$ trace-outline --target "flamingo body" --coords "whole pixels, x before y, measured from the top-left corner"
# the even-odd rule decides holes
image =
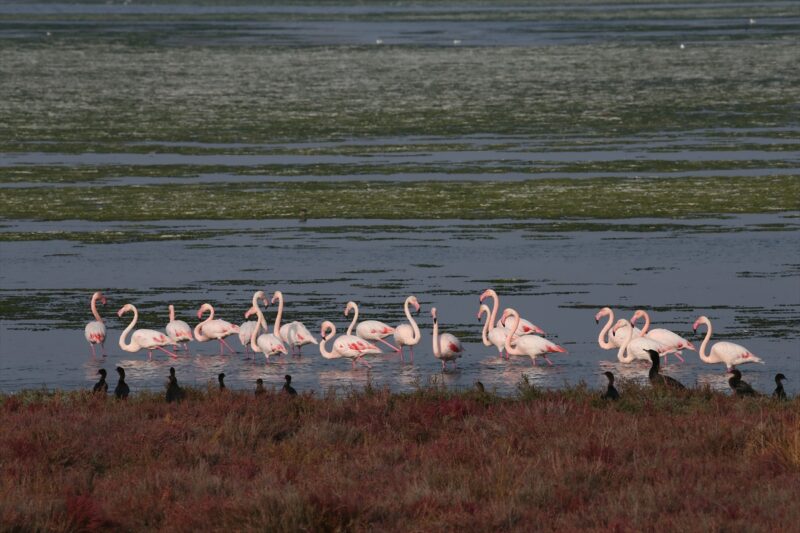
[[[292,349],[297,348],[299,353],[302,346],[309,344],[318,344],[318,342],[302,322],[294,321],[289,323],[282,325],[280,329],[280,336]]]
[[[85,327],[84,332],[85,338],[89,344],[92,351],[92,357],[96,356],[95,345],[100,344],[103,355],[105,355],[104,343],[106,338],[106,328],[104,322],[97,309],[96,305],[98,300],[105,306],[107,300],[99,290],[92,295],[90,306],[95,320],[88,323]]]
[[[431,313],[433,320],[433,333],[432,344],[434,356],[441,361],[443,371],[447,362],[452,360],[454,367],[456,366],[456,359],[462,356],[464,351],[460,340],[453,335],[448,333],[439,334],[438,327],[438,318],[436,308],[432,308]]]

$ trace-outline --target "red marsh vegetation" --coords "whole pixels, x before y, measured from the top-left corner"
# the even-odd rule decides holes
[[[25,392],[0,398],[0,529],[7,531],[215,531],[246,530],[277,531],[575,531],[774,531],[800,528],[800,400],[742,399],[707,391],[663,392],[626,384],[620,402],[600,401],[598,392],[581,387],[553,392],[540,391],[523,382],[516,397],[506,399],[487,393],[425,389],[407,395],[369,389],[344,396],[264,394],[190,390],[182,404],[166,404],[162,395],[140,393],[123,402],[82,393]]]

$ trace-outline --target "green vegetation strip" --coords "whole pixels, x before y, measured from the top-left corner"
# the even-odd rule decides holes
[[[761,178],[735,178],[542,180],[519,182],[314,182],[292,183],[81,187],[57,189],[27,188],[0,190],[0,211],[6,219],[62,220],[71,219],[99,221],[124,220],[237,219],[294,218],[306,209],[308,218],[429,219],[561,218],[566,217],[611,219],[641,217],[689,217],[713,214],[733,214],[800,210],[800,181],[796,175]]]

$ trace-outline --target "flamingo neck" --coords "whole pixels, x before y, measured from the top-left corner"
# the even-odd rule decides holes
[[[495,323],[499,307],[499,297],[494,290],[490,290],[489,295],[493,301],[493,306],[491,311],[491,315],[489,321],[492,325]],[[490,330],[493,326],[489,325]]]
[[[646,311],[642,310],[639,310],[640,314],[644,317],[645,321],[644,325],[640,331],[640,336],[645,336],[650,326],[650,319],[649,315]],[[631,323],[632,329],[633,327],[633,323]]]
[[[260,351],[256,342],[260,329],[262,325],[267,326],[263,324],[264,320],[263,316],[259,308],[256,305],[257,321],[257,325],[253,329],[251,333],[250,340],[251,349],[255,352]],[[255,299],[257,305],[257,300]]]
[[[276,291],[275,296],[278,298],[279,304],[278,310],[275,321],[274,330],[275,334],[279,336],[282,315],[284,304],[283,296],[280,291]]]
[[[134,347],[134,343],[131,341],[130,343],[126,342],[127,337],[134,327],[138,320],[138,312],[136,308],[131,305],[131,308],[133,312],[133,318],[130,323],[122,333],[119,339],[119,346],[122,350],[130,352],[138,351],[138,347]]]
[[[411,326],[413,331],[412,342],[416,343],[420,341],[421,335],[420,331],[416,322],[412,316],[409,308],[410,298],[407,298],[404,305],[405,314]]]
[[[194,331],[194,335],[197,341],[202,342],[208,341],[210,338],[206,336],[202,333],[203,326],[213,319],[214,315],[213,307],[207,304],[204,310],[210,310],[210,314],[208,318],[202,321],[195,326]],[[199,316],[202,317],[202,314]]]
[[[169,321],[172,322],[175,320],[175,316],[174,305],[169,305]]]
[[[320,341],[319,346],[320,352],[323,357],[327,359],[332,359],[337,358],[336,354],[332,351],[328,351],[326,345],[328,337],[329,336],[332,338],[335,336],[336,332],[335,324],[329,323],[329,324],[324,325],[328,327],[323,327],[322,334],[322,338]],[[326,336],[326,331],[330,331],[329,335]]]
[[[96,303],[100,296],[100,293],[94,293],[91,300],[91,310],[95,320],[102,323],[103,321],[97,309]]]
[[[506,353],[513,355],[521,355],[521,352],[517,349],[512,347],[511,344],[512,337],[515,336],[520,324],[520,316],[515,310],[511,309],[508,312],[508,317],[513,318],[513,327],[509,329],[510,333],[506,335],[505,344]]]
[[[617,356],[619,361],[624,363],[628,363],[632,362],[634,358],[631,354],[626,354],[627,349],[632,339],[633,335],[633,327],[628,328],[628,334],[626,337],[624,342],[620,345]]]
[[[492,318],[488,306],[482,305],[479,312],[479,317],[485,314],[486,316],[486,320],[483,326],[482,333],[482,341],[485,346],[489,346],[492,344],[488,338],[488,334]]]
[[[712,335],[712,325],[710,320],[706,320],[701,323],[707,325],[707,331],[703,341],[699,349],[698,354],[701,360],[708,363],[718,362],[706,354],[706,349]]]
[[[354,310],[354,315],[352,320],[347,330],[347,335],[351,335],[352,331],[356,324],[359,314],[358,304],[352,303],[352,307]]]
[[[438,318],[434,318],[433,324],[432,345],[434,356],[438,358],[441,356],[441,352],[439,344],[438,327]]]
[[[608,314],[608,318],[607,322],[600,332],[598,336],[598,342],[599,346],[603,349],[613,349],[615,346],[607,340],[607,335],[612,326],[614,319],[614,315],[613,311],[609,308]]]

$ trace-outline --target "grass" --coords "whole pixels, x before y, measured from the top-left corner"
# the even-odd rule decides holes
[[[141,393],[124,403],[79,392],[25,392],[0,398],[0,520],[7,530],[87,531],[102,530],[219,530],[408,531],[457,530],[468,524],[471,530],[602,530],[773,531],[800,520],[800,400],[780,404],[769,400],[741,400],[702,389],[675,396],[625,383],[622,401],[608,405],[583,386],[557,392],[541,391],[523,382],[515,398],[431,388],[404,395],[368,389],[342,397],[305,395],[293,399],[272,392],[259,399],[250,394],[192,390],[181,405],[167,405],[160,394]]]
[[[695,217],[704,215],[790,211],[800,210],[800,181],[794,176],[754,178],[596,179],[579,180],[555,179],[507,183],[489,182],[326,182],[190,185],[175,186],[169,185],[64,188],[55,193],[45,188],[0,189],[0,204],[3,217],[10,219],[60,220],[71,219],[98,221],[124,220],[235,219],[294,218],[305,208],[309,218],[426,219],[487,219],[498,218],[527,219],[671,217]]]

